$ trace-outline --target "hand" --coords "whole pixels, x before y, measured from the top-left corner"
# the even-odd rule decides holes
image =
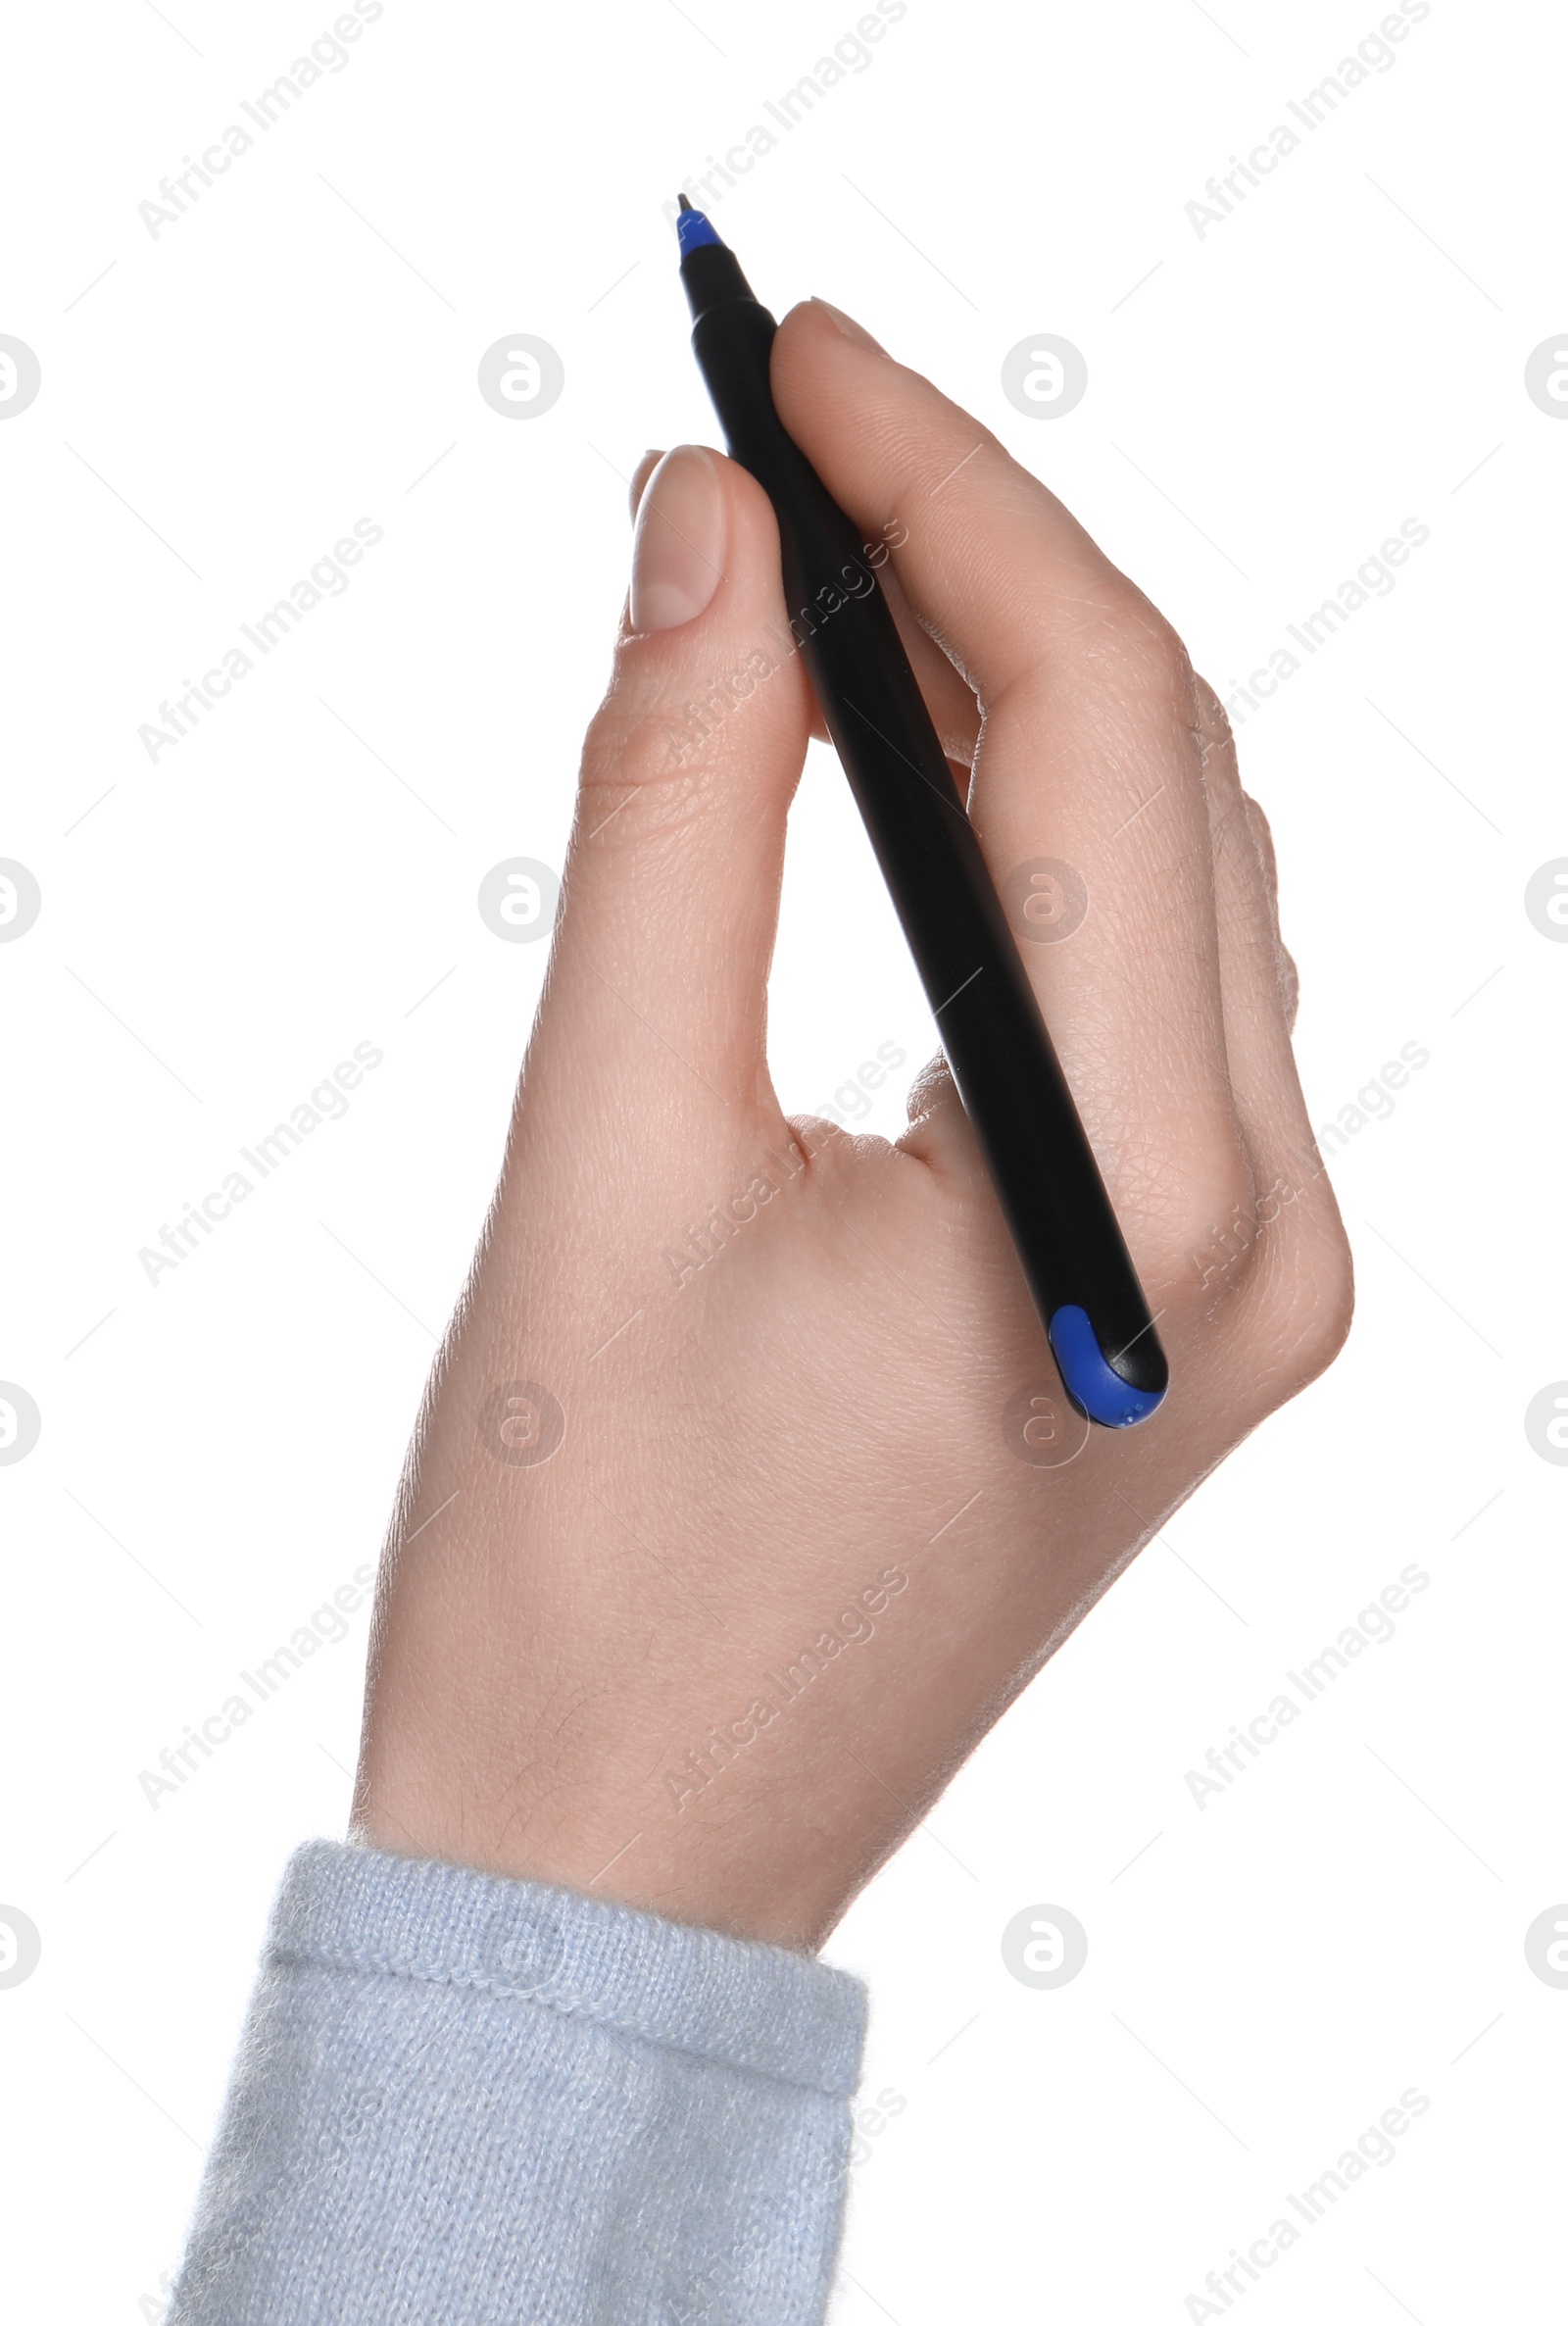
[[[377,1846],[576,1887],[742,1935],[814,1947],[1007,1705],[1170,1511],[1238,1441],[1332,1360],[1349,1323],[1349,1257],[1293,1068],[1294,973],[1279,941],[1268,828],[1241,788],[1222,712],[1165,620],[987,430],[818,301],[781,325],[772,375],[784,421],[869,542],[898,541],[890,596],[996,879],[1042,856],[1078,867],[1090,910],[1071,940],[1022,949],[1169,1355],[1173,1386],[1156,1416],[1129,1432],[1088,1431],[1069,1410],[962,1111],[940,1058],[917,1077],[897,1144],[783,1115],[764,1060],[765,1006],[788,810],[815,711],[799,654],[789,656],[771,506],[750,475],[715,453],[684,447],[641,472],[632,581],[609,692],[588,733],[559,925],[490,1221],[426,1399],[380,1578],[355,1829]]]

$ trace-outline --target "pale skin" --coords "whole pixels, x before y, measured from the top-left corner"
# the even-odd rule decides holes
[[[764,1017],[789,804],[817,715],[800,655],[788,656],[774,519],[760,487],[723,455],[685,447],[638,469],[633,575],[609,692],[588,732],[558,929],[489,1224],[426,1398],[380,1579],[353,1829],[376,1847],[576,1888],[731,1934],[814,1950],[1011,1701],[1163,1521],[1239,1442],[1330,1363],[1350,1320],[1350,1259],[1292,1061],[1296,975],[1279,938],[1272,850],[1263,815],[1242,790],[1223,714],[1166,620],[991,433],[819,300],[786,318],[772,359],[780,414],[868,544],[891,540],[894,609],[998,883],[1026,859],[1066,859],[1086,880],[1091,908],[1070,941],[1021,948],[1170,1358],[1172,1389],[1158,1413],[1130,1432],[1095,1429],[1072,1460],[1040,1467],[1009,1446],[1004,1415],[1020,1391],[1060,1396],[1048,1347],[942,1060],[917,1075],[897,1143],[785,1116],[767,1071]],[[517,1381],[547,1387],[566,1420],[546,1460],[498,1460],[486,1401]],[[677,750],[686,706],[745,670],[755,681]],[[666,1256],[725,1205],[733,1223],[703,1265],[677,1269]],[[843,1643],[788,1702],[777,1678],[827,1634]]]

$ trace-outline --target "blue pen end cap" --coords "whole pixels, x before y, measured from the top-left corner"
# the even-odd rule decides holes
[[[707,246],[722,246],[720,238],[705,214],[693,207],[680,212],[676,222],[680,256],[684,257],[693,250]]]
[[[1078,1306],[1064,1306],[1054,1313],[1048,1329],[1052,1349],[1066,1389],[1076,1405],[1094,1421],[1110,1428],[1128,1428],[1150,1416],[1162,1402],[1165,1391],[1144,1391],[1125,1381],[1107,1362],[1086,1311]]]

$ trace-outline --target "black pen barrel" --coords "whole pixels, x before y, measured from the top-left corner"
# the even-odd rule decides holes
[[[1048,1328],[1063,1307],[1083,1309],[1106,1362],[1132,1388],[1156,1395],[1166,1387],[1167,1367],[1139,1281],[1007,921],[879,581],[888,544],[865,542],[784,429],[772,402],[768,360],[777,323],[754,298],[732,254],[719,244],[688,251],[681,268],[694,315],[693,347],[732,454],[767,491],[779,522],[786,611],[888,887],[1043,1323]]]

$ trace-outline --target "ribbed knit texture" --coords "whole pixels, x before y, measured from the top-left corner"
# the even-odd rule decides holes
[[[805,1955],[682,1925],[582,1894],[318,1840],[299,1849],[286,1868],[229,2093],[166,2326],[817,2326],[826,2308],[839,2234],[866,2010],[862,1984]]]

